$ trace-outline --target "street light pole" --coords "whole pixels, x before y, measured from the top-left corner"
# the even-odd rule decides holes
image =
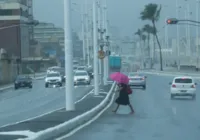
[[[178,60],[177,58],[178,62],[178,71],[180,71],[180,43],[179,30],[179,25],[177,25],[177,42],[176,40],[177,48],[177,54]],[[177,20],[179,17],[179,9],[178,0],[176,0],[176,14]]]
[[[188,31],[188,56],[192,57],[191,56],[191,43],[190,30],[190,25],[189,24],[187,25]],[[187,5],[187,10],[188,14],[187,12],[188,18],[189,21],[190,19],[190,6],[188,2]],[[189,22],[188,21],[188,23],[189,23]]]
[[[106,38],[109,37],[108,22],[108,18],[107,15],[108,11],[107,6],[107,0],[105,0],[105,26],[106,34]],[[106,81],[109,76],[109,57],[108,53],[105,59],[106,63],[105,61],[106,72],[105,70]],[[108,45],[110,45],[108,41],[109,41],[109,38],[107,40],[106,51],[108,51],[109,50],[110,52],[110,47],[109,49],[110,46]]]
[[[98,23],[97,21],[98,25],[98,27],[97,25],[98,29],[101,29],[101,14],[100,10],[101,12],[100,7],[100,1],[98,0],[97,2],[97,6],[98,12],[97,13]],[[102,65],[101,67],[101,61],[99,58],[98,63],[99,67],[98,69],[100,76],[102,72],[101,69]],[[101,35],[99,33],[98,36],[98,44],[100,40],[101,39]],[[101,80],[101,82],[102,82],[102,81]]]
[[[75,110],[74,95],[75,95],[73,91],[74,91],[73,76],[73,54],[72,39],[71,22],[71,0],[64,0],[64,24],[65,42],[65,65],[66,83],[65,87],[66,97],[66,109],[67,111],[71,111]]]
[[[93,60],[94,66],[94,95],[98,95],[99,93],[99,81],[98,66],[98,55],[97,57],[98,51],[98,47],[97,38],[98,40],[97,35],[97,24],[96,13],[96,9],[97,5],[96,0],[93,0],[93,44],[94,58],[94,62]]]
[[[104,35],[103,33],[103,39],[105,40],[106,38],[106,32],[107,32],[106,29],[106,7],[107,6],[103,5],[103,10],[102,8],[103,12],[102,14],[103,18],[103,29],[105,29],[105,31],[106,31]],[[105,85],[107,84],[106,80],[107,82],[107,75],[106,77],[107,73],[106,75],[107,71],[107,56],[105,56],[105,58],[103,60],[103,65],[104,63],[103,69],[104,67],[104,72],[102,73],[104,73],[103,77],[104,79],[103,78],[104,82],[104,86]],[[105,53],[107,49],[106,47],[105,42],[105,41],[104,42],[104,46],[105,45],[103,50],[104,50]]]
[[[82,20],[81,18],[82,32],[82,42],[83,56],[83,61],[85,65],[86,59],[85,46],[85,29],[84,22],[84,18],[85,14],[84,16],[83,4],[81,7],[81,16]]]
[[[197,61],[196,68],[199,69],[199,28],[200,27],[196,26],[196,55]],[[199,22],[199,13],[198,15],[199,11],[199,3],[200,1],[198,0],[197,0],[196,9],[196,21]]]
[[[89,48],[89,42],[88,29],[88,22],[89,24],[88,20],[89,16],[88,15],[88,8],[87,4],[88,6],[88,2],[89,1],[85,0],[85,25],[86,23],[85,30],[86,44],[86,50],[87,54],[86,52],[87,56],[87,65],[89,66],[90,65],[90,61]]]

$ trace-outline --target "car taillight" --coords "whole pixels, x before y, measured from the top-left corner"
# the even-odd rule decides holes
[[[141,80],[144,80],[144,78],[141,78]]]
[[[175,88],[177,86],[174,84],[171,86]]]
[[[191,88],[195,88],[195,85],[192,85]]]

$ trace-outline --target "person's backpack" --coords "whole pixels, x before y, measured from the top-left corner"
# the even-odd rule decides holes
[[[127,86],[127,90],[128,94],[132,94],[133,91],[132,90],[130,86]]]

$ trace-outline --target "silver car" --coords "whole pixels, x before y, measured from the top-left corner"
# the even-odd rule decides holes
[[[130,80],[129,81],[129,85],[132,86],[140,86],[144,88],[142,89],[146,89],[146,78],[148,77],[139,74],[137,73],[129,73],[129,76],[128,76]]]

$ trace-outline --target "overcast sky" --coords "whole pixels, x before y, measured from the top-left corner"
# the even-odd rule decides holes
[[[119,28],[121,33],[124,36],[131,36],[135,33],[137,29],[142,27],[145,23],[151,23],[142,21],[139,19],[140,15],[140,13],[143,9],[145,4],[152,3],[162,4],[163,7],[159,23],[157,23],[158,29],[159,31],[160,29],[160,35],[164,36],[164,29],[162,28],[165,24],[165,18],[168,17],[176,17],[176,5],[175,0],[107,0],[108,8],[108,17],[111,25]],[[34,4],[34,15],[37,20],[54,23],[56,26],[63,27],[63,0],[33,0]],[[80,29],[80,12],[72,12],[73,16],[73,27],[76,31]],[[189,0],[190,8],[191,13],[192,11],[191,19],[195,20],[196,16],[195,10],[196,6],[196,0]],[[184,18],[184,9],[186,9],[186,4],[185,0],[178,0],[179,2],[179,6],[181,6],[180,13],[180,18]],[[84,0],[71,0],[75,3],[80,4],[78,5],[73,5],[73,9],[77,11],[81,10],[81,5],[84,4]],[[168,28],[169,36],[171,36],[172,37],[176,35],[176,30],[175,26],[171,26]],[[182,24],[181,27],[181,35],[185,35],[185,28]],[[195,33],[196,27],[191,27],[191,31],[194,35]],[[92,4],[91,3],[92,0],[88,0],[88,3]]]

